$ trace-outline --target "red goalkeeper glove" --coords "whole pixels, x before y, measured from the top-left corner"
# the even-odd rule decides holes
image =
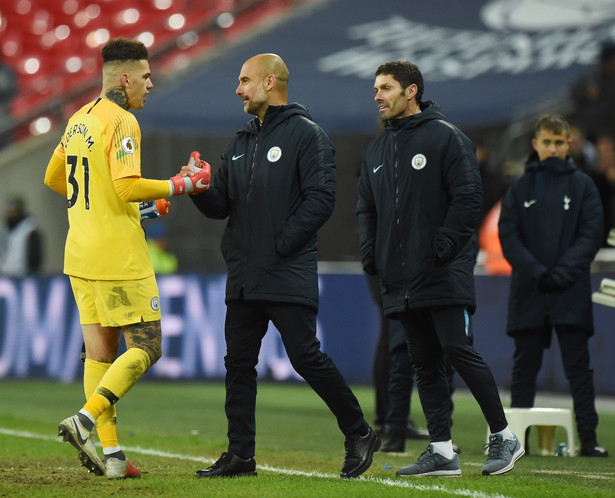
[[[175,196],[190,193],[194,194],[203,192],[209,188],[211,173],[211,168],[208,163],[200,159],[200,153],[194,150],[191,154],[187,167],[194,173],[193,176],[185,176],[177,175],[169,179],[170,185],[170,196]]]

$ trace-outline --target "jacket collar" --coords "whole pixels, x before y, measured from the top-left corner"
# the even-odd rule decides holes
[[[413,128],[431,120],[437,119],[446,120],[445,116],[438,104],[432,101],[420,102],[420,113],[414,114],[403,118],[387,120],[385,124],[385,130],[390,131],[397,131],[397,130]]]
[[[294,115],[301,115],[311,120],[311,117],[306,107],[297,103],[292,103],[288,104],[275,106],[269,106],[264,117],[263,123],[261,124],[257,116],[246,123],[242,130],[250,133],[257,134],[264,127],[268,128],[276,125]]]
[[[537,152],[533,151],[526,162],[525,169],[526,172],[542,169],[548,169],[551,171],[559,173],[566,173],[576,169],[573,159],[569,155],[564,159],[553,157],[548,158],[542,161],[539,160]]]

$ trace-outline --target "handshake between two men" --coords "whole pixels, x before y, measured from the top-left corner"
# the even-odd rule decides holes
[[[207,162],[200,159],[200,153],[197,151],[192,151],[187,165],[182,167],[179,173],[168,180],[170,188],[168,197],[171,197],[186,194],[197,194],[203,192],[209,188],[211,173],[211,167]],[[168,215],[170,203],[165,197],[154,201],[139,202],[141,220]]]
[[[203,192],[209,188],[211,173],[211,167],[207,162],[200,159],[200,152],[194,150],[190,156],[188,165],[182,167],[179,174],[169,179],[170,187],[169,196],[173,196],[182,195],[186,193],[191,194],[195,194]]]

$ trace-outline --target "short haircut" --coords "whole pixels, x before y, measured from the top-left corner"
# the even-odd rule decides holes
[[[131,61],[148,60],[148,53],[147,49],[143,43],[139,41],[120,37],[111,40],[103,47],[102,52],[103,64],[110,62],[124,62]]]
[[[417,84],[416,102],[420,103],[423,95],[424,85],[422,74],[417,65],[408,61],[392,61],[383,64],[378,67],[375,73],[375,76],[382,74],[392,75],[394,79],[398,81],[404,90],[412,84]]]
[[[558,135],[564,133],[568,138],[570,135],[570,126],[566,119],[562,115],[558,114],[545,114],[540,118],[536,124],[535,129],[535,136],[538,136],[541,130],[548,130]]]

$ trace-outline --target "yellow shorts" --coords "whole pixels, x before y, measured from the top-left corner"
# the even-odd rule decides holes
[[[158,287],[155,276],[137,280],[108,281],[104,280],[86,280],[78,277],[70,276],[70,281],[75,299],[80,315],[80,321],[82,325],[99,323],[103,326],[120,327],[135,323],[156,321],[161,319]]]

